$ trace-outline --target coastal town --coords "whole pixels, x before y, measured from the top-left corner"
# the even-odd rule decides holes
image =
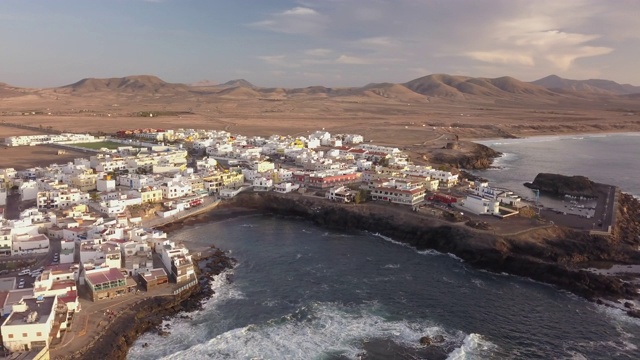
[[[298,136],[249,137],[221,130],[187,129],[168,130],[144,128],[122,130],[110,136],[67,133],[12,136],[3,140],[6,148],[43,146],[53,152],[80,151],[87,154],[67,163],[21,169],[0,168],[0,203],[2,207],[0,235],[0,301],[3,319],[0,329],[4,355],[22,359],[62,358],[89,341],[90,321],[107,322],[117,315],[113,309],[121,309],[144,297],[175,296],[198,284],[198,256],[186,244],[178,243],[158,227],[207,211],[244,192],[271,192],[286,195],[321,198],[328,202],[356,205],[371,202],[457,223],[483,231],[491,231],[493,223],[509,224],[525,218],[523,229],[550,224],[537,221],[542,207],[537,200],[524,200],[511,191],[491,186],[485,180],[464,178],[454,169],[415,164],[407,153],[398,148],[376,145],[357,134],[333,134],[323,129]],[[591,222],[602,206],[614,207],[614,193],[611,189],[611,201],[588,210],[571,202],[576,216],[563,217]],[[606,234],[609,229],[594,223],[590,230]]]

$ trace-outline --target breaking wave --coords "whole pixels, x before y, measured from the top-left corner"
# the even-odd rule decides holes
[[[227,331],[201,343],[196,343],[189,348],[166,355],[163,359],[312,359],[329,355],[356,358],[363,353],[363,343],[379,340],[389,340],[403,347],[410,348],[420,348],[419,341],[422,336],[443,336],[445,340],[442,346],[453,350],[451,359],[460,359],[472,356],[482,357],[488,355],[495,346],[476,334],[467,335],[458,331],[448,332],[433,324],[426,322],[388,321],[376,314],[376,306],[366,306],[350,307],[332,303],[312,303],[290,314],[259,324],[253,324]]]

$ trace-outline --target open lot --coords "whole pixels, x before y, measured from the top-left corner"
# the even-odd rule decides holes
[[[81,147],[89,149],[93,149],[98,150],[102,148],[113,149],[124,146],[123,144],[115,142],[108,141],[105,141],[101,142],[78,143],[73,144],[73,146]]]
[[[6,168],[11,167],[17,170],[23,170],[31,167],[40,166],[46,166],[53,163],[63,164],[74,160],[75,158],[82,157],[88,158],[93,152],[86,152],[68,149],[65,149],[66,153],[58,156],[58,152],[61,148],[45,145],[39,145],[37,146],[5,147],[0,148],[0,168]]]

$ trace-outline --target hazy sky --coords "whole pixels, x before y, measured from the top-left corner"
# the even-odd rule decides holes
[[[65,85],[86,77],[117,77],[140,74],[154,74],[167,81],[189,83],[205,79],[221,82],[242,77],[260,86],[358,86],[373,82],[402,82],[433,73],[491,77],[507,75],[529,81],[551,74],[574,79],[601,78],[640,85],[640,73],[636,65],[640,56],[640,0],[634,0],[339,0],[76,0],[0,0],[0,81],[19,86],[44,87]]]

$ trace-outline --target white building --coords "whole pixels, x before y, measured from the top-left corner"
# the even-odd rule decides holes
[[[474,195],[468,195],[464,202],[462,206],[472,213],[480,215],[484,214],[495,215],[499,214],[499,206],[500,202],[497,200],[492,200],[484,198]]]
[[[36,181],[30,180],[25,182],[24,182],[19,186],[19,190],[21,198],[21,201],[35,200],[37,196],[38,190],[38,185]]]
[[[357,193],[344,186],[340,186],[329,189],[325,196],[329,200],[347,203],[355,201],[355,194]]]
[[[97,191],[100,192],[107,192],[114,191],[116,187],[116,183],[115,179],[111,179],[110,177],[105,177],[96,180]]]
[[[274,190],[275,192],[284,193],[288,193],[296,190],[300,188],[298,184],[293,184],[289,182],[282,182],[274,185]]]
[[[56,333],[52,333],[58,300],[57,296],[53,296],[25,297],[19,302],[13,306],[13,310],[9,316],[3,323],[1,327],[3,345],[9,350],[15,352],[22,351],[26,351],[48,347],[53,339],[59,337],[59,331]]]
[[[182,197],[188,195],[192,192],[192,187],[190,183],[177,180],[173,180],[165,183],[160,186],[161,191],[162,189],[163,198],[168,199],[173,199]]]
[[[45,253],[49,252],[50,240],[46,235],[42,234],[33,235],[27,234],[20,234],[13,237],[12,247],[13,251],[13,255],[21,255],[34,254]]]
[[[382,180],[376,181],[375,187],[371,191],[372,200],[378,200],[413,206],[423,201],[425,196],[425,190],[422,184],[403,179],[391,179],[389,180]]]
[[[266,191],[270,190],[273,186],[273,181],[264,177],[257,177],[259,178],[255,178],[253,182],[253,186],[255,191]]]

